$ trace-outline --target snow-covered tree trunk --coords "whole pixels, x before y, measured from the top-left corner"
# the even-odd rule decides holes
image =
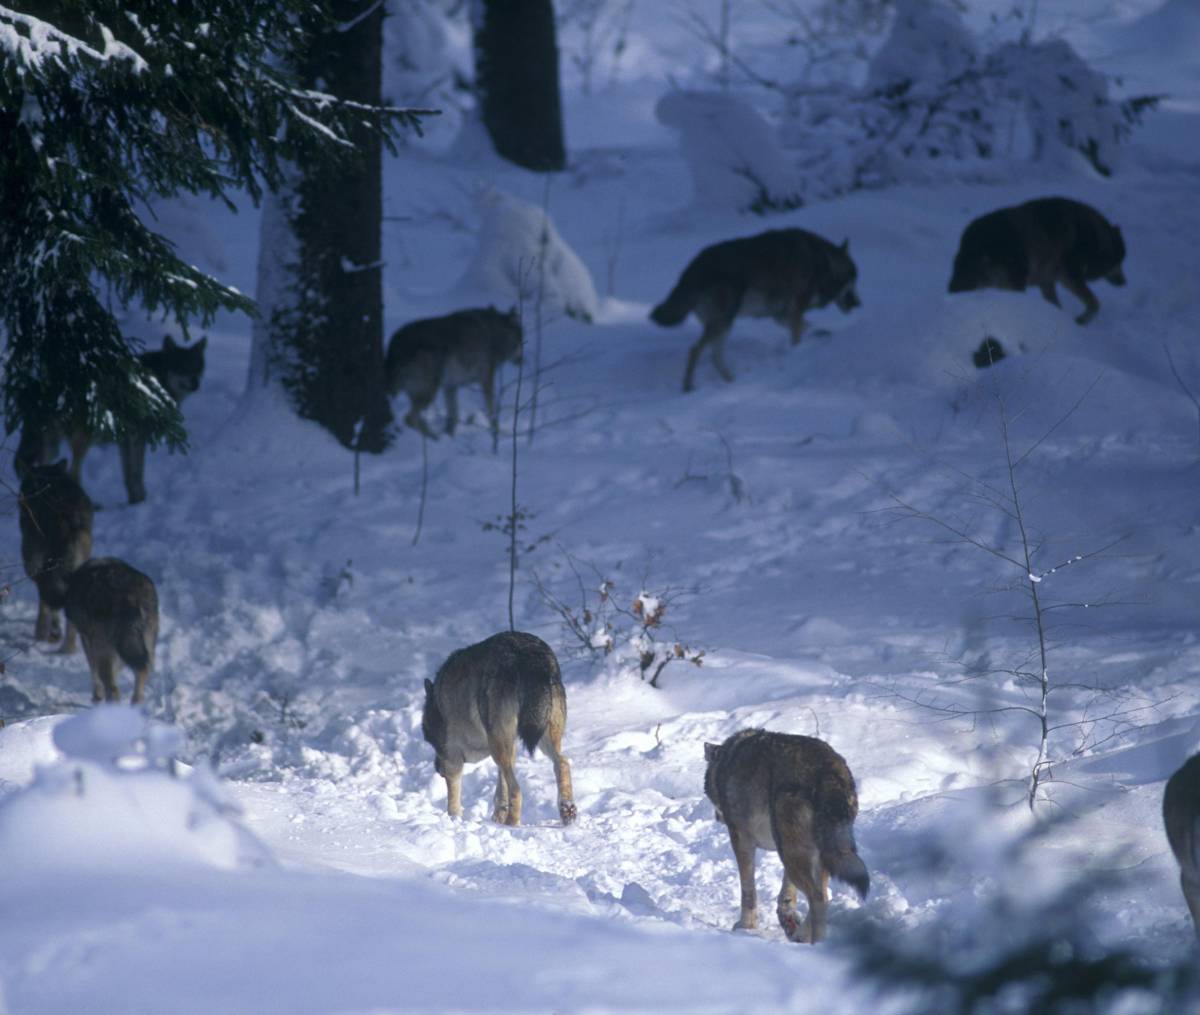
[[[391,415],[384,382],[381,238],[382,202],[381,151],[379,136],[365,129],[351,135],[352,148],[344,147],[333,160],[316,153],[291,165],[282,186],[264,202],[258,275],[260,317],[255,326],[248,390],[280,384],[298,415],[319,422],[346,447],[378,452],[388,444]],[[380,98],[383,5],[373,0],[338,0],[330,6],[338,25],[315,36],[299,68],[303,83],[354,102],[377,105]]]
[[[472,6],[476,68],[476,87],[483,123],[498,154],[517,165],[537,171],[556,171],[565,168],[566,157],[559,84],[559,56],[552,0],[475,0]]]

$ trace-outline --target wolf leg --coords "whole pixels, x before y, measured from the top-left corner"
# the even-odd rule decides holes
[[[119,449],[124,481],[130,505],[143,502],[146,498],[146,491],[144,483],[145,453],[145,444],[140,441],[122,441]]]
[[[1062,307],[1057,294],[1056,287],[1054,279],[1049,279],[1039,283],[1039,288],[1044,298],[1056,307]]]
[[[93,685],[93,702],[98,702],[102,699],[108,702],[118,702],[120,698],[116,679],[117,661],[115,654],[109,649],[97,649],[89,655],[89,660]]]
[[[429,426],[423,417],[423,413],[432,401],[436,390],[428,392],[409,392],[410,402],[410,408],[405,417],[405,423],[411,428],[417,430],[432,439],[437,439],[437,435]]]
[[[1191,915],[1197,936],[1200,937],[1200,882],[1193,873],[1184,867],[1181,871],[1181,887]]]
[[[728,334],[728,329],[713,342],[712,356],[713,362],[718,372],[725,382],[730,383],[735,379],[733,373],[727,364],[724,357],[724,344]]]
[[[142,702],[144,697],[144,690],[151,671],[151,666],[148,662],[146,665],[134,671],[135,677],[135,685],[131,701],[134,705]]]
[[[573,788],[569,761],[561,752],[561,741],[563,733],[561,721],[555,721],[558,716],[553,715],[547,733],[540,742],[539,746],[551,759],[554,767],[557,789],[557,800],[560,817],[564,825],[572,824],[577,819],[577,810],[573,800]]]
[[[69,655],[75,653],[77,644],[77,631],[74,624],[67,620],[64,639],[59,649],[60,653]]]
[[[489,750],[499,769],[499,778],[507,784],[507,807],[504,812],[494,811],[493,818],[496,822],[514,826],[520,823],[522,804],[522,793],[515,774],[516,751],[516,742],[515,737],[507,739],[489,737]],[[501,797],[498,788],[497,801]]]
[[[772,804],[772,829],[777,851],[783,864],[786,879],[805,895],[808,905],[808,917],[802,925],[784,918],[788,914],[780,913],[780,922],[790,940],[805,943],[815,943],[823,939],[825,933],[827,898],[827,878],[824,874],[817,845],[813,837],[813,809],[801,794],[784,792]]]
[[[804,312],[805,302],[798,300],[792,313],[789,318],[788,323],[790,334],[790,340],[792,347],[800,344],[805,327]]]
[[[449,816],[458,818],[462,817],[461,792],[461,769],[459,771],[444,775],[447,788],[447,808]]]
[[[801,931],[802,923],[796,911],[796,904],[798,895],[796,885],[789,879],[785,873],[777,900],[777,918],[789,940],[795,940]]]
[[[705,327],[700,337],[690,348],[686,366],[683,384],[683,392],[689,392],[694,390],[694,372],[699,358],[705,347],[715,342],[719,344],[723,339],[729,328],[713,323],[708,323]],[[732,375],[724,364],[722,356],[718,366],[726,380],[732,380]],[[714,362],[719,354],[714,350]]]
[[[488,418],[494,453],[498,452],[499,436],[499,414],[496,402],[495,385],[495,369],[493,365],[487,369],[482,383],[482,387],[487,417]]]
[[[443,394],[447,415],[445,430],[446,434],[450,436],[454,435],[459,419],[459,414],[457,396],[457,387],[448,385],[443,388]]]
[[[1065,288],[1082,301],[1085,305],[1085,311],[1075,319],[1078,324],[1082,325],[1086,324],[1095,317],[1099,310],[1099,300],[1081,278],[1068,278],[1063,280]]]
[[[757,925],[757,899],[754,875],[756,847],[752,838],[740,833],[735,824],[729,824],[728,828],[732,847],[738,867],[740,886],[740,916],[732,929],[755,929]]]
[[[39,601],[37,618],[35,624],[35,640],[48,642],[57,641],[61,634],[58,621],[58,613],[49,607],[39,594]]]

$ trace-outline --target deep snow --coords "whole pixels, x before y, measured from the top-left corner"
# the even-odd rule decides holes
[[[453,439],[428,443],[428,494],[418,543],[422,445],[407,431],[384,456],[364,459],[356,498],[350,456],[266,395],[244,400],[251,324],[225,317],[211,334],[205,383],[185,405],[193,453],[149,457],[147,504],[126,508],[114,449],[92,451],[84,483],[97,502],[95,550],[125,558],[157,581],[163,616],[149,713],[183,732],[184,779],[65,758],[52,741],[61,716],[89,709],[86,664],[30,643],[37,597],[19,577],[0,615],[7,671],[0,685],[0,1012],[773,1011],[888,1010],[850,976],[844,951],[867,920],[909,936],[995,886],[1041,895],[1065,871],[1108,875],[1096,903],[1100,939],[1166,957],[1182,956],[1192,933],[1158,815],[1163,780],[1200,744],[1200,551],[1194,492],[1200,449],[1196,410],[1172,374],[1163,347],[1198,394],[1196,236],[1200,234],[1200,78],[1180,41],[1200,30],[1187,1],[1077,0],[1040,6],[1039,34],[1062,33],[1099,67],[1172,98],[1133,137],[1117,175],[1104,181],[1080,165],[999,165],[986,181],[916,183],[846,196],[765,219],[696,206],[676,135],[653,117],[667,78],[697,78],[703,54],[683,26],[652,4],[636,8],[632,58],[619,82],[584,95],[565,69],[571,168],[549,185],[550,218],[590,271],[600,300],[593,324],[555,315],[545,327],[539,430],[520,445],[520,502],[527,512],[516,621],[562,650],[579,824],[558,826],[549,761],[520,758],[526,826],[510,830],[487,820],[495,768],[483,762],[464,777],[464,819],[452,820],[419,723],[423,681],[450,651],[505,627],[507,583],[508,446],[494,456],[482,412]],[[760,931],[733,935],[738,881],[727,837],[703,795],[703,745],[749,725],[823,736],[848,759],[860,789],[859,847],[873,878],[866,903],[835,887],[827,946],[790,947],[773,919],[779,862],[759,854]],[[771,321],[738,320],[726,351],[738,380],[725,386],[705,360],[692,395],[679,394],[686,350],[700,326],[661,330],[645,319],[701,245],[783,224],[850,241],[864,306],[849,316],[817,310],[799,348]],[[541,205],[544,183],[434,133],[387,166],[386,329],[463,304],[463,273],[477,252],[481,186]],[[1027,665],[1032,644],[1011,568],[895,507],[897,499],[990,541],[1012,541],[1012,524],[980,498],[975,480],[1006,483],[994,396],[1014,411],[1013,446],[1026,449],[1063,418],[1022,467],[1022,503],[1038,536],[1040,569],[1105,546],[1111,550],[1043,579],[1050,598],[1089,605],[1056,612],[1049,662],[1061,722],[1120,713],[1119,718],[1057,732],[1047,811],[1069,816],[1051,830],[1031,871],[1006,868],[997,844],[1029,825],[1021,799],[1037,743],[1027,714],[988,711],[1029,701],[1008,677],[979,674]],[[944,293],[962,226],[991,208],[1054,192],[1085,199],[1122,226],[1129,249],[1125,289],[1096,284],[1102,312],[1086,329],[1034,293]],[[665,619],[673,637],[705,651],[703,667],[671,664],[654,690],[626,668],[575,659],[531,575],[571,602],[579,595],[568,554],[624,598],[680,590]],[[162,224],[199,266],[253,292],[259,217],[181,199],[163,210]],[[224,802],[199,845],[182,785]],[[921,856],[930,838],[952,843],[966,869],[933,872]],[[974,371],[969,353],[991,334],[1013,354],[989,371]],[[19,561],[15,503],[0,554]],[[971,25],[986,30],[999,3],[974,6]],[[157,344],[159,324],[130,322],[130,328]]]

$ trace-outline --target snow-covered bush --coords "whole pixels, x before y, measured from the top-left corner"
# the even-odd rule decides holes
[[[606,662],[621,674],[636,674],[655,688],[663,671],[672,662],[679,661],[702,667],[705,651],[685,644],[674,631],[667,631],[664,624],[668,609],[689,592],[668,587],[655,592],[646,591],[646,581],[626,607],[614,582],[601,576],[599,571],[590,565],[583,565],[597,580],[585,579],[576,560],[568,556],[567,563],[575,583],[578,605],[572,606],[553,592],[536,572],[533,578],[543,603],[559,617],[563,636],[559,651],[568,658],[583,658],[595,663]]]
[[[660,123],[679,130],[681,150],[692,176],[694,204],[711,210],[753,211],[758,213],[795,208],[800,204],[798,180],[767,121],[745,101],[728,93],[701,91],[672,91],[662,97],[656,107],[656,116]]]
[[[889,36],[870,62],[862,88],[838,81],[816,89],[801,82],[786,90],[781,136],[784,146],[797,153],[803,171],[805,196],[822,196],[934,175],[961,174],[997,157],[1036,159],[1070,150],[1079,151],[1101,174],[1111,173],[1116,148],[1157,97],[1143,96],[1116,102],[1109,98],[1107,79],[1092,68],[1061,38],[1038,43],[1024,39],[983,52],[964,23],[959,7],[939,0],[900,0]]]
[[[464,103],[469,101],[468,81],[471,77],[469,28],[457,5],[452,6],[441,0],[404,0],[390,3],[384,23],[384,52],[382,90],[385,99],[399,106],[436,107],[442,115],[426,119],[424,145],[452,139],[462,125]]]
[[[477,197],[481,220],[476,252],[455,289],[466,298],[493,300],[503,307],[540,298],[542,315],[546,320],[563,314],[587,321],[594,319],[598,309],[598,299],[591,275],[585,264],[560,235],[544,209],[491,188],[484,188]]]
[[[14,867],[68,870],[112,870],[188,863],[227,869],[272,862],[268,850],[236,820],[241,809],[207,766],[198,766],[184,775],[174,759],[182,747],[182,736],[176,728],[147,719],[140,711],[117,705],[101,705],[63,721],[53,729],[53,742],[63,759],[37,768],[31,785],[0,801],[0,852],[9,875]]]

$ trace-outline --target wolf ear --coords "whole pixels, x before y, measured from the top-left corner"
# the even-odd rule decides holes
[[[425,690],[427,697],[432,696],[434,689],[433,683],[429,679],[425,679],[424,684]]]
[[[68,462],[66,458],[61,458],[48,467],[58,474],[66,475],[68,470]]]
[[[518,308],[515,304],[509,308],[507,316],[514,321],[519,321],[520,317]]]
[[[164,336],[162,347],[163,350],[170,350],[176,348],[177,346],[172,337],[169,334]]]
[[[849,253],[849,242],[848,238],[845,238],[839,249],[844,253]]]
[[[711,762],[715,757],[719,749],[720,745],[708,742],[704,742],[704,753],[706,762]]]
[[[199,341],[194,344],[193,349],[200,351],[204,351],[206,347],[207,340],[207,336],[203,336]]]

